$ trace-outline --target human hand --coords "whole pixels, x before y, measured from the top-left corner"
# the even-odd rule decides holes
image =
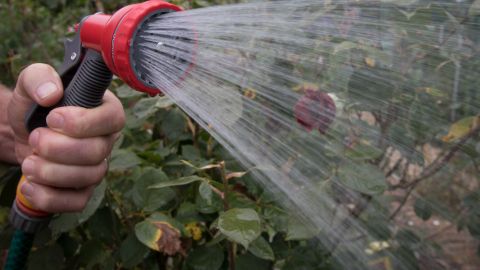
[[[54,213],[82,211],[89,199],[95,186],[101,181],[107,170],[108,166],[106,158],[111,152],[113,145],[125,123],[124,111],[120,102],[111,92],[106,91],[102,106],[90,109],[69,106],[56,108],[50,112],[47,118],[47,124],[49,128],[37,128],[29,134],[25,127],[24,119],[27,112],[35,102],[46,108],[52,106],[60,101],[63,95],[63,89],[60,77],[51,66],[43,64],[33,64],[25,69],[20,75],[15,90],[8,106],[8,118],[15,135],[15,149],[17,160],[22,166],[23,173],[27,180],[20,189],[28,201],[38,210]]]

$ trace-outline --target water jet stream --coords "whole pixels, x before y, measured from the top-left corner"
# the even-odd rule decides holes
[[[456,218],[445,211],[441,201],[430,199],[430,194],[409,189],[433,175],[438,182],[463,169],[450,162],[454,155],[431,163],[422,149],[428,145],[449,151],[458,146],[458,155],[466,155],[461,149],[479,147],[471,138],[479,135],[474,125],[468,131],[449,139],[445,137],[453,123],[469,117],[478,122],[480,107],[479,45],[480,27],[477,13],[470,8],[471,2],[421,1],[344,1],[297,0],[289,1],[257,2],[198,9],[163,15],[162,20],[149,22],[142,33],[140,65],[149,66],[145,78],[160,89],[211,134],[247,168],[253,168],[253,175],[281,202],[301,218],[345,269],[368,268],[372,257],[366,250],[370,241],[386,239],[382,230],[398,231],[400,222],[395,220],[390,205],[395,191],[404,188],[415,198],[425,198],[430,206],[449,219]],[[333,118],[331,110],[325,110],[325,96],[304,106],[302,116],[334,121],[326,130],[318,126],[307,127],[296,118],[295,106],[310,91],[327,93],[335,103],[336,113]],[[411,265],[399,254],[388,249],[382,253],[391,258],[397,269],[408,269]],[[172,56],[194,66],[182,81],[176,83],[176,73],[183,68]],[[194,39],[181,33],[197,33]],[[192,46],[196,46],[196,55],[191,57]],[[478,175],[470,173],[468,177],[478,180]],[[441,169],[442,175],[435,174]]]

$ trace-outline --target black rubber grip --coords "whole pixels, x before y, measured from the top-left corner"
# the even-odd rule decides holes
[[[59,106],[78,106],[86,108],[91,108],[99,106],[102,102],[103,97],[106,90],[110,84],[112,79],[112,74],[104,62],[101,54],[93,50],[88,50],[82,63],[79,67],[75,75],[65,91],[63,100],[59,104]]]
[[[112,73],[105,64],[101,55],[101,54],[93,50],[87,50],[82,61],[70,82],[63,81],[64,85],[67,85],[62,100],[55,106],[47,108],[36,105],[32,109],[27,115],[25,120],[27,128],[30,132],[36,128],[46,126],[46,118],[48,114],[53,108],[63,106],[77,106],[87,108],[91,108],[99,106],[102,102],[103,97],[106,90],[110,84],[112,79]],[[66,79],[62,75],[62,80]]]

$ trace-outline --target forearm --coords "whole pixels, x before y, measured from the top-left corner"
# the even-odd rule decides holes
[[[0,162],[5,162],[15,164],[17,163],[14,146],[14,139],[13,132],[8,121],[7,114],[7,107],[13,93],[4,86],[0,84]]]

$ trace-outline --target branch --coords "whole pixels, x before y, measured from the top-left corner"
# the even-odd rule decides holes
[[[408,200],[409,197],[414,189],[414,185],[413,187],[408,188],[407,192],[404,197],[400,203],[400,204],[392,214],[390,215],[389,220],[393,220],[404,206]]]
[[[403,187],[407,187],[416,186],[420,182],[428,178],[436,173],[448,163],[455,155],[465,144],[466,142],[480,131],[480,125],[472,130],[463,138],[458,142],[447,152],[442,155],[438,158],[422,171],[422,173],[412,181]]]
[[[399,168],[400,164],[403,159],[401,158],[399,158],[392,167],[393,168],[391,168],[385,173],[385,177],[390,177],[393,173],[394,172]]]
[[[480,130],[480,126],[478,126],[473,129],[463,138],[452,147],[449,151],[442,155],[438,158],[431,164],[423,170],[419,176],[415,178],[409,183],[403,186],[403,187],[408,189],[406,194],[398,208],[393,212],[389,219],[391,220],[395,218],[395,217],[400,211],[403,207],[407,201],[412,192],[419,183],[428,178],[436,173],[448,163],[469,139],[476,135]]]
[[[401,188],[405,188],[405,186],[407,182],[406,178],[410,164],[407,159],[403,158],[400,159],[399,167],[402,166],[403,166],[400,178],[398,184],[389,186],[389,190],[393,190]]]
[[[228,211],[230,208],[228,201],[229,188],[228,184],[228,180],[226,174],[225,162],[223,161],[222,161],[218,164],[220,165],[218,169],[219,169],[221,177],[224,187],[223,195],[224,195],[223,201],[224,211]],[[236,245],[234,242],[228,241],[227,246],[228,244],[227,250],[228,248],[228,260],[229,264],[228,269],[231,270],[235,270],[235,265]]]

